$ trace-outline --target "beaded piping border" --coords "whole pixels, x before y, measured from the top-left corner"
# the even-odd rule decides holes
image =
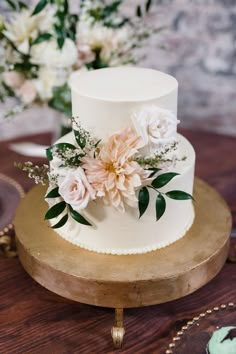
[[[182,326],[181,330],[176,333],[176,336],[174,336],[171,342],[168,347],[170,347],[164,352],[167,354],[174,354],[174,351],[171,349],[175,348],[176,344],[176,342],[178,342],[186,331],[194,324],[195,324],[201,320],[203,318],[204,318],[209,315],[220,310],[223,310],[227,308],[228,307],[232,307],[236,306],[233,302],[229,302],[228,304],[222,304],[219,306],[212,308],[214,309],[209,309],[205,311],[207,312],[202,313],[201,312],[199,316],[193,317],[193,319],[189,321],[188,321],[186,325]]]
[[[17,253],[14,248],[14,237],[8,234],[11,234],[14,228],[13,224],[9,223],[3,230],[0,230],[0,248],[2,248],[2,251],[5,256],[10,257],[14,257],[18,254]],[[0,180],[1,180],[9,184],[15,188],[19,194],[19,195],[22,199],[25,195],[25,193],[23,187],[17,182],[12,178],[0,173]]]

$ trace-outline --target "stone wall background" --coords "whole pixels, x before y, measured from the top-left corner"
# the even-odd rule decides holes
[[[170,73],[176,77],[179,82],[179,117],[181,121],[181,126],[220,132],[236,136],[236,0],[153,0],[152,14],[149,20],[155,26],[165,26],[164,30],[153,36],[143,51],[146,57],[141,61],[140,66],[146,66]],[[132,14],[137,4],[144,3],[144,0],[124,0],[124,11]],[[48,122],[44,123],[41,116],[40,130],[48,129]],[[27,117],[28,130],[32,132],[35,128],[35,123],[29,124],[29,117]],[[77,6],[77,0],[71,0],[72,7]],[[27,129],[27,125],[24,126],[24,134]],[[3,1],[1,1],[0,8],[3,7]],[[7,131],[11,131],[10,124]],[[161,49],[162,45],[166,49]]]
[[[154,0],[154,6],[152,20],[153,24],[164,25],[167,29],[156,35],[149,42],[146,52],[146,58],[143,62],[143,65],[165,71],[175,76],[179,82],[179,114],[181,121],[181,125],[216,131],[236,135],[236,0]],[[129,1],[129,12],[134,2]],[[165,46],[166,50],[160,50],[160,44]]]

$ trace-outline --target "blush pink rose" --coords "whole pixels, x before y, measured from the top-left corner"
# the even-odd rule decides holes
[[[9,71],[11,72],[7,72],[3,73],[3,78],[6,85],[13,89],[17,89],[21,87],[23,84],[25,80],[25,78],[22,74],[15,71]]]
[[[33,102],[36,99],[37,95],[37,91],[34,82],[31,80],[26,80],[21,87],[17,90],[17,94],[25,104],[29,104]]]
[[[90,200],[95,199],[95,192],[94,190],[88,181],[83,169],[79,166],[76,170],[68,172],[62,182],[59,186],[59,193],[66,203],[70,204],[73,209],[78,212],[86,208]]]

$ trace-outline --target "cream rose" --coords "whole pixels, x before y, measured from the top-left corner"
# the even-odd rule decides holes
[[[154,105],[144,107],[138,112],[134,112],[131,118],[135,129],[137,134],[142,138],[142,142],[144,147],[143,150],[144,153],[150,155],[156,151],[161,145],[173,142],[175,141],[176,134],[178,121],[174,113],[168,110],[159,107]]]
[[[65,177],[62,181],[59,186],[59,193],[66,203],[70,204],[73,209],[78,212],[86,208],[90,200],[95,199],[95,191],[89,183],[83,169],[80,167],[73,171],[69,171]]]

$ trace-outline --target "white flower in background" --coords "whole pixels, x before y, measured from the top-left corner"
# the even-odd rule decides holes
[[[9,71],[11,72],[5,72],[2,74],[4,82],[5,82],[7,86],[8,86],[14,90],[18,89],[24,84],[25,80],[25,79],[24,75],[18,72],[14,71]]]
[[[25,80],[25,81],[21,87],[17,90],[17,96],[20,97],[20,98],[24,104],[28,105],[30,104],[36,99],[37,95],[37,91],[33,80]]]
[[[36,16],[37,21],[38,25],[38,28],[40,32],[44,32],[51,33],[53,29],[53,25],[55,24],[57,20],[55,14],[56,16],[56,7],[52,5],[50,6],[46,6],[46,8],[37,15]]]
[[[41,66],[38,73],[38,78],[34,80],[35,86],[37,91],[40,98],[44,101],[51,99],[53,96],[53,87],[58,86],[62,86],[67,82],[68,82],[71,72],[72,71],[65,69],[67,68],[57,68]]]
[[[106,27],[99,23],[93,25],[86,22],[79,22],[77,29],[77,44],[79,55],[79,59],[80,57],[84,58],[84,63],[91,61],[94,57],[94,51],[100,50],[100,57],[104,62],[108,63],[112,56],[115,52],[120,51],[120,47],[128,40],[129,36],[128,30],[125,28],[119,29],[115,29]],[[81,52],[84,55],[80,55]]]
[[[41,100],[45,101],[51,99],[53,96],[53,87],[57,85],[56,84],[57,80],[56,71],[46,67],[41,67],[39,70],[38,77],[35,81],[35,86],[39,96]]]
[[[13,14],[11,20],[5,24],[6,30],[3,31],[4,35],[11,41],[12,41],[19,51],[25,54],[29,54],[30,45],[30,41],[35,40],[38,34],[38,28],[37,19],[35,16],[31,16],[31,12],[28,10],[24,10],[20,12]]]
[[[59,187],[59,193],[66,203],[70,204],[73,209],[78,212],[86,208],[90,200],[95,199],[95,192],[91,185],[88,181],[83,169],[79,166],[76,170],[70,171],[66,175],[66,176],[60,184]]]
[[[169,110],[163,109],[159,107],[154,105],[152,105],[143,107],[140,111],[133,113],[131,118],[135,129],[137,134],[142,138],[143,146],[142,152],[149,155],[156,152],[159,147],[164,144],[170,143],[175,141],[176,134],[178,121],[174,113]]]
[[[62,49],[59,48],[56,40],[46,41],[36,45],[33,45],[31,49],[31,62],[39,65],[43,65],[47,67],[66,68],[73,66],[76,63],[78,54],[77,49],[74,43],[71,39],[67,38],[65,41]]]

